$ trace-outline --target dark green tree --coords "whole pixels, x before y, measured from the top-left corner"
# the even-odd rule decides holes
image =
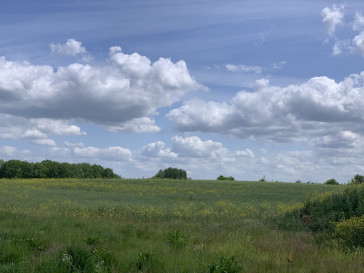
[[[173,168],[169,167],[169,168],[163,170],[159,170],[157,174],[152,178],[154,178],[165,179],[163,178],[170,179],[180,179],[182,180],[187,179],[187,173],[185,170],[181,169]]]
[[[104,169],[102,166],[94,164],[93,166],[88,163],[84,163],[72,164],[65,162],[61,163],[54,161],[49,160],[45,160],[41,162],[33,163],[29,163],[25,161],[15,160],[8,160],[10,161],[3,162],[0,166],[0,178],[121,178],[114,173],[112,169],[108,168]]]
[[[330,179],[328,180],[323,184],[332,185],[339,185],[339,183],[334,179]]]
[[[353,177],[355,178],[352,178],[350,183],[353,184],[360,184],[364,183],[364,176],[357,174]]]
[[[234,181],[235,179],[235,178],[231,176],[227,177],[226,177],[222,175],[221,174],[218,178],[217,176],[217,180],[229,180]]]

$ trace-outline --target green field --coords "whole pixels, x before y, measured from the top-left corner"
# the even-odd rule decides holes
[[[310,184],[219,181],[181,181],[146,179],[140,180],[113,179],[101,180],[55,179],[51,180],[0,180],[0,272],[218,272],[218,264],[229,263],[241,268],[240,272],[364,272],[364,254],[361,250],[346,252],[332,245],[318,244],[311,233],[278,230],[271,219],[298,205],[308,197],[328,191],[338,191],[342,186]]]

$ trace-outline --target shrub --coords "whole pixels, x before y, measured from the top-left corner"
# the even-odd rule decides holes
[[[360,184],[364,183],[364,176],[357,174],[353,177],[355,178],[352,178],[350,183],[353,184]]]
[[[324,183],[324,184],[331,185],[339,185],[339,183],[334,179],[330,179],[325,182]]]
[[[70,246],[65,249],[66,250],[61,251],[60,256],[60,264],[62,268],[67,270],[67,272],[94,272],[95,270],[94,266],[91,259],[91,254],[88,250],[81,247],[75,246]]]
[[[235,178],[231,176],[227,177],[226,177],[222,175],[221,175],[216,179],[219,180],[229,180],[234,181],[235,179]]]
[[[170,179],[187,179],[187,173],[185,170],[181,169],[173,168],[170,167],[164,170],[159,170],[159,172],[152,178],[156,178],[165,179],[163,178]]]
[[[332,233],[335,229],[336,223],[354,217],[358,217],[364,214],[364,184],[360,185],[351,185],[338,192],[331,192],[322,194],[315,197],[306,199],[301,207],[299,207],[279,217],[281,217],[278,221],[280,227],[297,227],[302,228],[302,223],[313,232],[327,232]]]
[[[117,262],[114,256],[103,248],[96,248],[91,253],[88,249],[77,246],[69,246],[62,250],[59,254],[59,266],[62,271],[60,272],[78,272],[86,273],[105,272],[111,272],[111,266]]]
[[[89,236],[85,241],[88,244],[86,245],[93,246],[94,246],[100,243],[101,241],[101,240],[98,236],[94,235]]]
[[[201,267],[200,273],[237,273],[242,271],[243,267],[239,265],[237,259],[236,261],[235,256],[229,258],[221,257],[219,263],[212,263]]]
[[[335,234],[337,238],[341,240],[342,243],[348,247],[352,248],[353,247],[364,247],[364,215],[360,216],[362,217],[352,217],[349,219],[340,222],[336,225]]]
[[[178,249],[185,247],[187,239],[186,239],[185,235],[184,235],[179,231],[181,230],[176,230],[178,231],[172,231],[168,233],[167,238],[168,244],[172,247]]]
[[[161,263],[156,259],[155,254],[151,251],[147,250],[139,252],[139,253],[135,256],[133,261],[130,263],[129,268],[130,272],[141,272],[139,271],[146,272],[165,272],[164,264]]]

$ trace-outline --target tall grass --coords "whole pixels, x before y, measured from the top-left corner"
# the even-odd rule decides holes
[[[341,189],[334,186],[279,183],[194,181],[119,180],[0,180],[0,272],[204,272],[207,268],[230,263],[242,272],[362,272],[364,254],[359,250],[349,253],[344,252],[337,248],[318,245],[311,233],[287,231],[274,229],[268,220],[273,216],[284,213],[297,203],[301,202],[311,195]]]

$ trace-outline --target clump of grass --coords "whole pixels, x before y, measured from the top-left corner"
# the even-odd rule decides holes
[[[149,250],[144,250],[140,252],[134,257],[134,259],[130,265],[129,268],[132,272],[138,271],[147,272],[162,272],[164,267],[163,266],[157,259],[155,253]]]
[[[199,272],[202,273],[237,273],[243,271],[243,267],[237,261],[235,256],[233,256],[229,258],[224,257],[220,257],[220,259],[218,263],[212,263],[205,266],[202,266]]]
[[[89,237],[85,239],[85,241],[87,244],[87,245],[91,246],[95,246],[101,242],[101,241],[100,237],[99,237],[95,235],[93,235],[89,236]]]
[[[173,248],[178,249],[184,248],[186,246],[187,240],[186,236],[183,234],[182,234],[180,230],[178,230],[174,231],[168,232],[167,237],[168,244]]]
[[[91,254],[87,249],[77,246],[70,246],[60,252],[59,257],[60,266],[64,271],[65,272],[71,272],[69,273],[76,272],[88,272],[86,273],[91,272],[90,273],[94,271],[94,266],[91,259]]]
[[[60,272],[65,272],[74,273],[72,272],[81,273],[110,272],[110,268],[115,261],[115,258],[108,252],[102,248],[98,248],[91,252],[87,249],[79,246],[68,246],[59,253],[59,267],[62,271]]]

